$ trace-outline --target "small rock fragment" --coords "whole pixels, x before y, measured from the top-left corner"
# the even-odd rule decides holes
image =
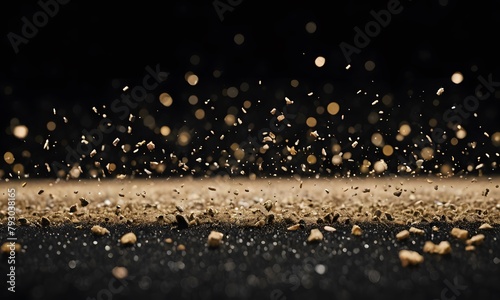
[[[474,251],[476,249],[474,245],[467,245],[465,248],[466,251]]]
[[[177,250],[180,251],[185,251],[186,249],[185,245],[181,244],[180,243],[177,247]]]
[[[452,229],[450,233],[453,237],[464,240],[467,239],[468,235],[468,232],[469,231],[458,228],[456,228],[456,227]]]
[[[402,192],[401,190],[397,191],[392,194],[397,197],[401,196]]]
[[[216,191],[216,188],[214,187],[208,187],[208,189],[212,191]]]
[[[264,204],[265,209],[269,212],[272,209],[273,205],[272,201],[271,200],[267,200]]]
[[[187,228],[189,226],[189,222],[187,218],[184,215],[178,214],[174,217],[176,217],[177,225],[178,223],[178,228],[183,229],[183,228]]]
[[[409,230],[410,233],[413,233],[421,235],[425,234],[425,231],[421,229],[413,227],[412,226]]]
[[[401,263],[402,267],[406,267],[410,265],[417,265],[423,262],[424,261],[424,257],[417,252],[416,251],[406,250],[402,250],[399,252],[399,256]]]
[[[45,190],[41,189],[38,191],[38,195],[42,195],[40,194],[44,193],[44,191]]]
[[[105,228],[98,225],[94,225],[91,229],[92,233],[99,236],[104,236],[102,235],[108,234],[110,233],[108,229]]]
[[[71,212],[72,213],[77,211],[77,206],[78,205],[74,204],[70,207],[69,212]]]
[[[362,229],[357,225],[353,225],[353,226],[351,230],[351,234],[358,236],[360,236],[362,233]]]
[[[396,234],[396,238],[400,241],[408,238],[410,234],[411,233],[407,230],[404,230],[400,231],[400,232]]]
[[[155,145],[151,140],[147,145],[147,149],[151,151],[155,149]]]
[[[323,239],[323,235],[320,230],[315,228],[316,229],[311,229],[311,231],[309,237],[307,239],[308,242],[314,242],[321,241]]]
[[[442,241],[438,244],[434,244],[434,243],[430,241],[426,241],[426,242],[423,248],[423,252],[443,255],[451,253],[451,244],[447,241]]]
[[[89,203],[89,201],[83,197],[80,197],[79,199],[82,207],[84,207],[88,205]]]
[[[479,228],[480,229],[490,229],[494,228],[490,225],[491,224],[486,223],[482,224]]]
[[[207,243],[209,247],[218,247],[221,243],[223,236],[224,236],[223,233],[215,231],[211,231],[208,237],[208,239]]]
[[[122,245],[129,245],[134,244],[137,242],[137,238],[135,234],[132,232],[128,232],[130,233],[127,233],[121,237],[120,241]]]
[[[480,234],[476,235],[467,240],[466,243],[468,245],[475,245],[475,246],[479,245],[484,241],[485,237],[485,235],[483,234]]]
[[[324,226],[324,230],[330,232],[335,232],[336,230],[337,229],[333,227],[326,225],[328,226]]]
[[[300,224],[295,224],[290,226],[286,229],[290,231],[295,231],[299,229],[300,229],[301,225],[300,227]]]
[[[12,250],[16,252],[19,252],[21,249],[21,245],[18,243],[14,243],[13,247],[12,244],[10,242],[6,242],[2,244],[0,248],[0,253],[2,253],[9,254]]]

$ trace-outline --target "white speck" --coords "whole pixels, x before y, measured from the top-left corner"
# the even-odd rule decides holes
[[[315,270],[319,275],[323,275],[326,271],[326,266],[322,264],[319,264],[315,266]]]
[[[127,91],[129,88],[130,87],[126,86],[123,88],[123,91]]]
[[[115,138],[115,139],[112,144],[114,145],[112,146],[117,146],[118,142],[119,144],[120,139],[119,138]]]
[[[376,100],[372,102],[372,106],[373,105],[377,104],[379,100]]]
[[[439,97],[444,91],[444,88],[441,87],[441,89],[440,87],[436,93]]]
[[[349,63],[345,68],[346,70],[350,69],[351,65]]]

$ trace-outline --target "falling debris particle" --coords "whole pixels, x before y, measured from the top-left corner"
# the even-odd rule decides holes
[[[444,90],[444,89],[445,88],[441,87],[437,90],[436,95],[438,95],[439,96],[443,94]]]
[[[41,189],[38,191],[38,195],[40,195],[44,193],[44,191],[45,190]]]
[[[88,205],[89,203],[89,201],[83,197],[80,197],[79,199],[82,207],[84,207]]]
[[[315,228],[316,229],[311,229],[311,231],[309,237],[307,239],[308,242],[314,242],[321,241],[323,239],[323,235],[320,230]]]
[[[132,232],[130,232],[125,234],[121,237],[120,241],[122,245],[131,245],[136,243],[137,242],[137,238],[135,234]]]
[[[105,235],[110,233],[108,229],[105,228],[98,225],[95,225],[91,228],[91,232],[96,235],[101,236]]]
[[[282,114],[277,116],[277,120],[280,122],[284,120],[285,118],[286,117]]]
[[[395,191],[393,194],[394,196],[399,197],[401,196],[402,192],[400,189],[399,191]]]
[[[324,230],[330,232],[335,232],[336,230],[337,229],[333,227],[326,225],[328,226],[324,226]]]
[[[476,235],[467,240],[466,243],[468,245],[475,245],[475,246],[479,245],[484,241],[485,237],[485,235],[483,234],[480,234]]]
[[[437,226],[434,226],[433,225],[432,230],[436,232],[440,230],[439,229]]]
[[[77,206],[78,205],[74,204],[70,207],[69,211],[72,213],[76,212],[77,210]]]
[[[49,150],[49,141],[47,138],[43,146],[44,151],[45,150]]]
[[[124,86],[126,87],[122,87],[124,88],[121,90],[126,91],[130,88],[128,86]]]
[[[312,131],[310,134],[312,137],[317,138],[319,137],[319,135],[317,131]]]
[[[177,247],[177,250],[180,251],[185,251],[186,249],[185,245],[181,244],[180,243]]]
[[[328,195],[330,193],[328,189],[325,189],[325,191]]]
[[[358,141],[354,141],[351,146],[352,148],[356,148],[357,144],[358,146]]]
[[[447,254],[451,253],[452,250],[451,245],[448,241],[442,241],[438,244],[435,244],[431,241],[426,241],[423,248],[423,252],[427,253],[444,255]]]
[[[20,252],[21,250],[21,244],[18,243],[6,242],[0,246],[0,253],[9,254],[12,250],[16,252]],[[13,243],[14,245],[13,249],[11,249],[12,245]]]
[[[399,258],[401,262],[402,267],[406,267],[410,265],[416,265],[420,264],[424,261],[424,257],[417,252],[416,251],[406,250],[400,250],[399,254]]]
[[[351,65],[349,63],[345,68],[346,70],[350,69]]]
[[[271,200],[267,200],[264,204],[265,209],[269,212],[272,209],[273,205],[272,201]]]
[[[187,218],[184,215],[178,214],[174,217],[176,217],[176,221],[179,229],[183,229],[189,227],[189,222]]]
[[[112,142],[113,146],[117,146],[120,141],[120,139],[118,138],[114,138],[116,139]]]
[[[424,235],[425,233],[425,231],[421,229],[413,227],[412,226],[409,230],[410,233],[414,233],[420,235]]]
[[[23,182],[22,185],[23,189],[27,184],[27,182]]]
[[[166,238],[165,241],[165,243],[169,244],[173,243],[173,242],[172,238]]]
[[[290,231],[295,231],[300,229],[301,228],[300,224],[295,224],[290,226],[286,229]]]
[[[216,188],[214,187],[209,187],[207,188],[211,191],[216,191]]]
[[[483,224],[478,228],[482,230],[489,229],[493,229],[493,228],[490,224],[486,223]]]
[[[456,227],[452,229],[450,233],[453,237],[463,240],[467,239],[468,237],[468,232],[469,231],[458,228],[456,228]]]
[[[371,105],[372,105],[372,106],[377,104],[379,101],[380,100],[374,100]]]
[[[224,235],[223,234],[223,233],[215,231],[211,231],[208,237],[208,239],[207,243],[209,247],[218,247],[221,243]]]
[[[370,189],[369,188],[365,188],[365,190],[364,188],[362,192],[365,193],[369,193],[370,191]]]
[[[124,267],[114,267],[112,270],[112,275],[117,279],[125,279],[128,275],[128,270]]]
[[[352,229],[351,230],[351,234],[356,235],[354,236],[358,236],[362,235],[362,229],[357,225],[353,225]]]
[[[91,154],[89,154],[91,158],[95,156],[97,153],[98,152],[94,149],[89,153]]]
[[[150,151],[154,150],[155,149],[155,145],[151,140],[147,145],[147,149]]]
[[[269,112],[273,115],[275,115],[276,111],[276,108],[274,108]]]
[[[286,104],[289,105],[293,104],[294,102],[287,97],[285,97]]]
[[[477,248],[473,245],[467,245],[465,248],[466,251],[473,251]]]
[[[398,240],[400,241],[408,238],[410,233],[408,230],[403,230],[396,234],[397,241]]]

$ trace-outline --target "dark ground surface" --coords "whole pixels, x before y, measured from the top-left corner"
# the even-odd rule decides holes
[[[2,279],[0,299],[136,299],[142,297],[146,299],[268,299],[276,300],[301,299],[496,299],[500,293],[500,252],[499,247],[500,229],[497,224],[492,230],[484,231],[486,241],[473,252],[465,252],[465,243],[448,236],[453,225],[469,230],[470,235],[478,233],[479,224],[463,224],[435,223],[416,226],[427,231],[424,236],[412,235],[406,241],[397,241],[394,237],[396,233],[410,226],[379,224],[360,224],[364,235],[357,237],[350,234],[351,224],[333,224],[337,232],[326,232],[321,228],[325,238],[321,243],[310,244],[306,242],[310,227],[297,231],[287,231],[285,225],[270,225],[259,228],[244,228],[227,225],[204,225],[182,230],[166,226],[150,225],[129,227],[124,225],[108,225],[111,235],[95,237],[88,226],[78,230],[73,226],[40,228],[19,226],[16,231],[18,240],[23,246],[23,251],[16,255],[16,294],[7,291],[8,256],[4,254],[0,262]],[[449,240],[452,246],[452,254],[444,256],[423,253],[422,248],[427,239],[439,244],[440,240]],[[421,265],[403,268],[397,254],[402,249],[411,249],[423,254],[425,260]],[[216,249],[207,248],[206,239],[213,228],[224,233],[224,244]],[[136,233],[138,240],[134,246],[124,246],[119,243],[121,235],[130,231]],[[130,274],[126,280],[116,280],[110,271],[117,266],[126,267]],[[3,226],[0,230],[2,241],[6,239],[7,228]],[[179,244],[185,245],[186,251],[176,250]],[[438,225],[439,233],[431,230],[432,225]],[[173,238],[171,244],[164,242],[167,237]]]

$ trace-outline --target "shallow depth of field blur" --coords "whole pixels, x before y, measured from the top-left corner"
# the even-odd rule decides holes
[[[499,173],[500,147],[499,103],[500,95],[500,72],[495,31],[500,27],[500,5],[494,2],[466,4],[455,1],[387,1],[326,4],[320,1],[288,1],[280,5],[259,1],[221,1],[198,3],[173,0],[167,3],[141,5],[119,2],[105,7],[95,3],[79,2],[60,4],[57,12],[15,53],[8,38],[9,33],[22,34],[23,16],[30,20],[41,8],[36,2],[12,5],[2,10],[2,66],[0,70],[0,178],[83,178],[211,176],[273,177],[278,176],[324,177],[400,175],[407,176],[436,174],[445,176],[465,174],[492,175]],[[342,50],[341,43],[357,47],[347,60]],[[372,31],[359,48],[359,33],[367,29]],[[382,13],[397,2],[400,10],[388,16]],[[385,24],[378,23],[376,16],[386,16]],[[149,75],[160,70],[160,79]],[[155,86],[146,90],[144,84],[145,77],[148,85]]]

